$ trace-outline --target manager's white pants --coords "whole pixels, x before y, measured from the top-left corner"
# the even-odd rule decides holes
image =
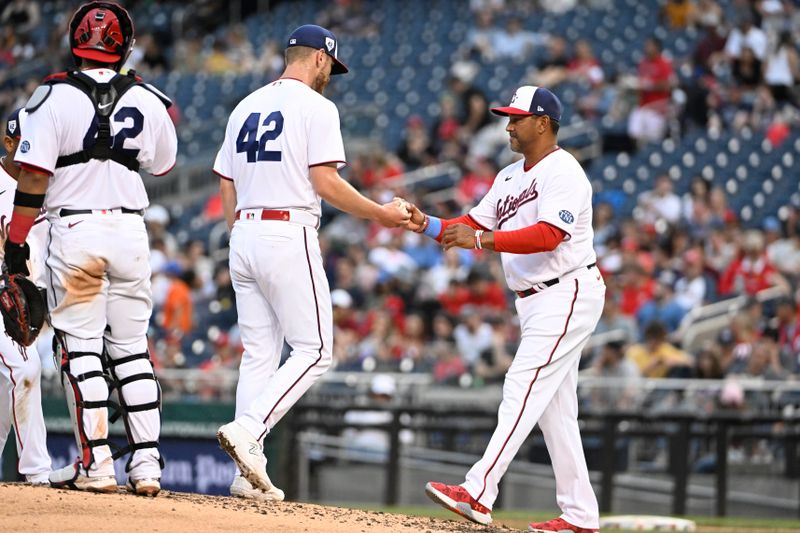
[[[482,458],[470,470],[463,485],[472,496],[491,510],[498,493],[498,484],[523,443],[538,422],[543,433],[555,475],[557,490],[557,502],[563,513],[562,517],[570,523],[583,528],[599,528],[599,516],[596,498],[590,483],[578,426],[577,379],[581,351],[598,322],[604,304],[605,286],[596,268],[582,268],[561,278],[561,282],[537,294],[515,300],[522,331],[521,342],[504,382],[503,397],[498,414],[498,423]]]

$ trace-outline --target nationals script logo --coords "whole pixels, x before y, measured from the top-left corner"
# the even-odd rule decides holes
[[[523,191],[517,196],[508,195],[505,199],[499,201],[496,209],[498,225],[499,230],[505,222],[512,218],[518,211],[521,206],[538,198],[538,192],[536,189],[537,182],[535,178],[528,189]]]

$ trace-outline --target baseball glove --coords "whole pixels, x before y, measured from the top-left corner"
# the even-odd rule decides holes
[[[2,275],[3,284],[0,290],[0,314],[2,314],[5,330],[8,336],[22,347],[30,346],[36,339],[44,323],[46,312],[46,305],[42,294],[37,286],[21,274]]]

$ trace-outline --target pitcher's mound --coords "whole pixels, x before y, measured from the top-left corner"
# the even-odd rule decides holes
[[[454,515],[453,521],[423,517],[417,517],[290,502],[273,503],[257,502],[235,498],[210,496],[164,491],[156,498],[139,497],[125,493],[122,489],[116,494],[99,494],[30,486],[14,483],[0,483],[0,513],[3,531],[76,533],[97,532],[137,532],[157,531],[164,532],[189,531],[196,533],[219,531],[255,531],[289,533],[415,533],[419,532],[474,533],[477,526],[460,520]],[[482,533],[510,532],[508,528],[478,527]]]

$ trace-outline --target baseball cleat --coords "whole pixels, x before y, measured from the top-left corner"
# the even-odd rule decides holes
[[[126,484],[126,489],[131,492],[137,495],[144,496],[153,497],[157,496],[161,489],[160,479],[156,478],[144,478],[136,480],[129,478]]]
[[[545,522],[529,524],[528,531],[535,533],[599,533],[599,529],[591,528],[583,528],[573,525],[559,517]]]
[[[273,486],[271,490],[267,491],[255,488],[241,475],[236,475],[230,487],[230,492],[231,496],[247,499],[251,499],[259,501],[283,501],[285,496],[283,491],[277,487]]]
[[[448,509],[474,522],[484,525],[489,525],[492,521],[490,509],[482,505],[470,495],[464,487],[458,485],[452,486],[436,482],[428,482],[425,488],[426,493],[430,499]]]
[[[26,483],[35,486],[48,485],[50,484],[49,477],[49,472],[45,472],[45,473],[26,475]]]
[[[52,471],[49,475],[49,482],[52,487],[103,493],[116,493],[118,488],[114,475],[90,476],[83,474],[79,462],[75,462],[60,469]]]
[[[269,492],[274,488],[266,472],[267,461],[260,444],[242,425],[234,421],[220,427],[217,433],[217,437],[223,450],[232,458],[237,465],[242,475],[253,487]]]

